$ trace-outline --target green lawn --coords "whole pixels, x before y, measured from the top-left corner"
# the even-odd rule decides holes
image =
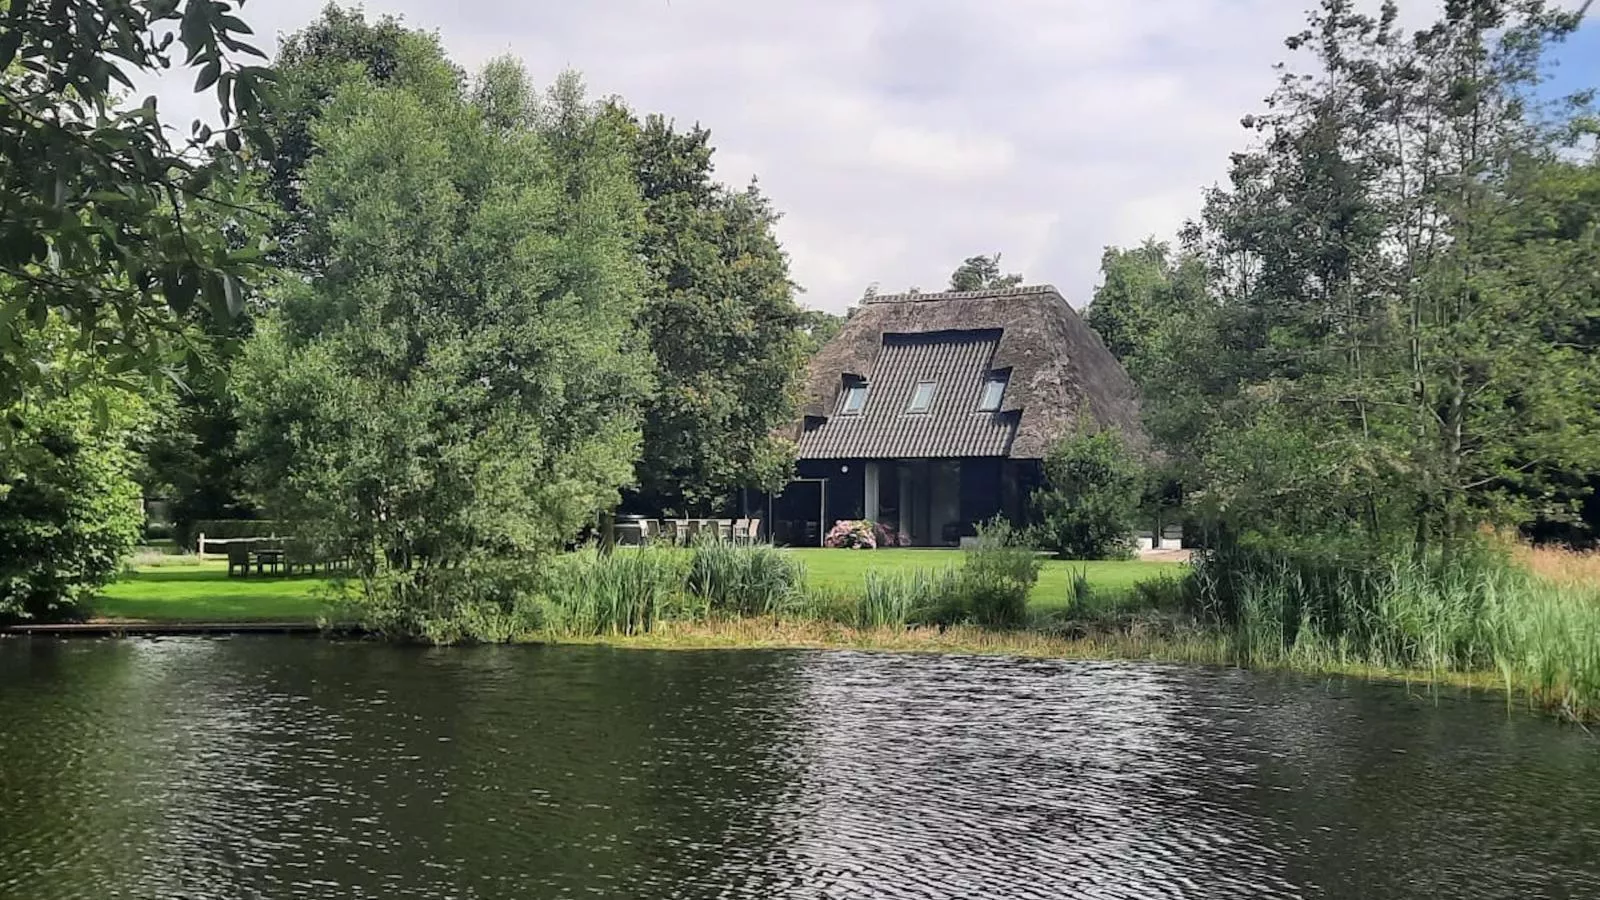
[[[187,565],[141,566],[135,574],[127,575],[107,587],[94,605],[96,614],[101,617],[166,621],[314,621],[323,608],[315,593],[324,580],[317,576],[227,578],[225,561]]]
[[[316,619],[324,609],[317,590],[324,580],[316,576],[227,578],[225,562],[142,566],[106,588],[96,602],[96,615],[109,618],[167,621],[306,621]],[[810,584],[849,592],[860,587],[868,570],[959,567],[963,556],[959,550],[887,549],[868,551],[797,549],[789,551],[804,560]],[[1030,600],[1034,611],[1046,613],[1066,605],[1068,586],[1074,572],[1085,569],[1092,588],[1099,594],[1125,594],[1136,582],[1179,570],[1177,564],[1135,561],[1069,562],[1047,560]]]

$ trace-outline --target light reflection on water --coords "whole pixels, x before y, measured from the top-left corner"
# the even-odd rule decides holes
[[[0,897],[39,900],[85,897],[690,897],[694,898],[1429,897],[1600,896],[1600,751],[1592,737],[1482,699],[1420,696],[1402,687],[1167,666],[843,653],[659,653],[583,648],[424,649],[279,638],[0,642]]]

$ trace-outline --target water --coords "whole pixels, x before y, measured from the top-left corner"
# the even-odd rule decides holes
[[[285,638],[96,641],[0,640],[0,898],[714,898],[1600,897],[1600,741],[1485,698],[1434,698],[1400,687],[1180,667],[832,653],[660,653],[584,648],[421,649]]]

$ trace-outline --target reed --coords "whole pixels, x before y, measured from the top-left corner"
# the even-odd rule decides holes
[[[854,621],[847,623],[859,628],[905,627],[909,624],[950,624],[964,617],[965,611],[961,570],[951,566],[940,569],[925,569],[893,571],[868,571],[863,590]]]
[[[694,548],[688,567],[687,592],[704,601],[707,613],[745,617],[782,615],[799,605],[805,590],[805,567],[797,558],[767,545],[743,546],[708,539]]]
[[[521,602],[532,606],[538,631],[554,636],[588,636],[610,634],[639,634],[649,631],[661,617],[694,613],[684,597],[688,560],[680,553],[665,548],[628,548],[604,555],[590,548],[554,560],[541,574],[537,593]]]
[[[1550,580],[1516,563],[1527,554],[1507,554],[1492,546],[1477,546],[1446,557],[1353,557],[1328,554],[1239,549],[1206,555],[1196,566],[1192,593],[1194,614],[1228,634],[1233,660],[1244,665],[1324,670],[1353,666],[1434,673],[1499,672],[1506,684],[1569,718],[1586,719],[1600,717],[1600,586]]]

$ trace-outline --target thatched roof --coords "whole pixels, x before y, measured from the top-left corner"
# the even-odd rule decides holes
[[[1043,285],[993,290],[870,297],[812,361],[801,421],[795,427],[801,458],[900,458],[920,456],[1006,456],[1023,459],[1043,458],[1051,444],[1076,426],[1080,410],[1086,409],[1094,425],[1119,427],[1134,446],[1143,449],[1148,443],[1140,424],[1137,390],[1123,368],[1053,286]],[[908,393],[923,378],[940,381],[940,401],[925,415],[906,414]],[[998,413],[978,413],[977,400],[990,373],[1007,371],[1010,375]],[[866,408],[856,415],[841,415],[846,381],[871,381]]]

